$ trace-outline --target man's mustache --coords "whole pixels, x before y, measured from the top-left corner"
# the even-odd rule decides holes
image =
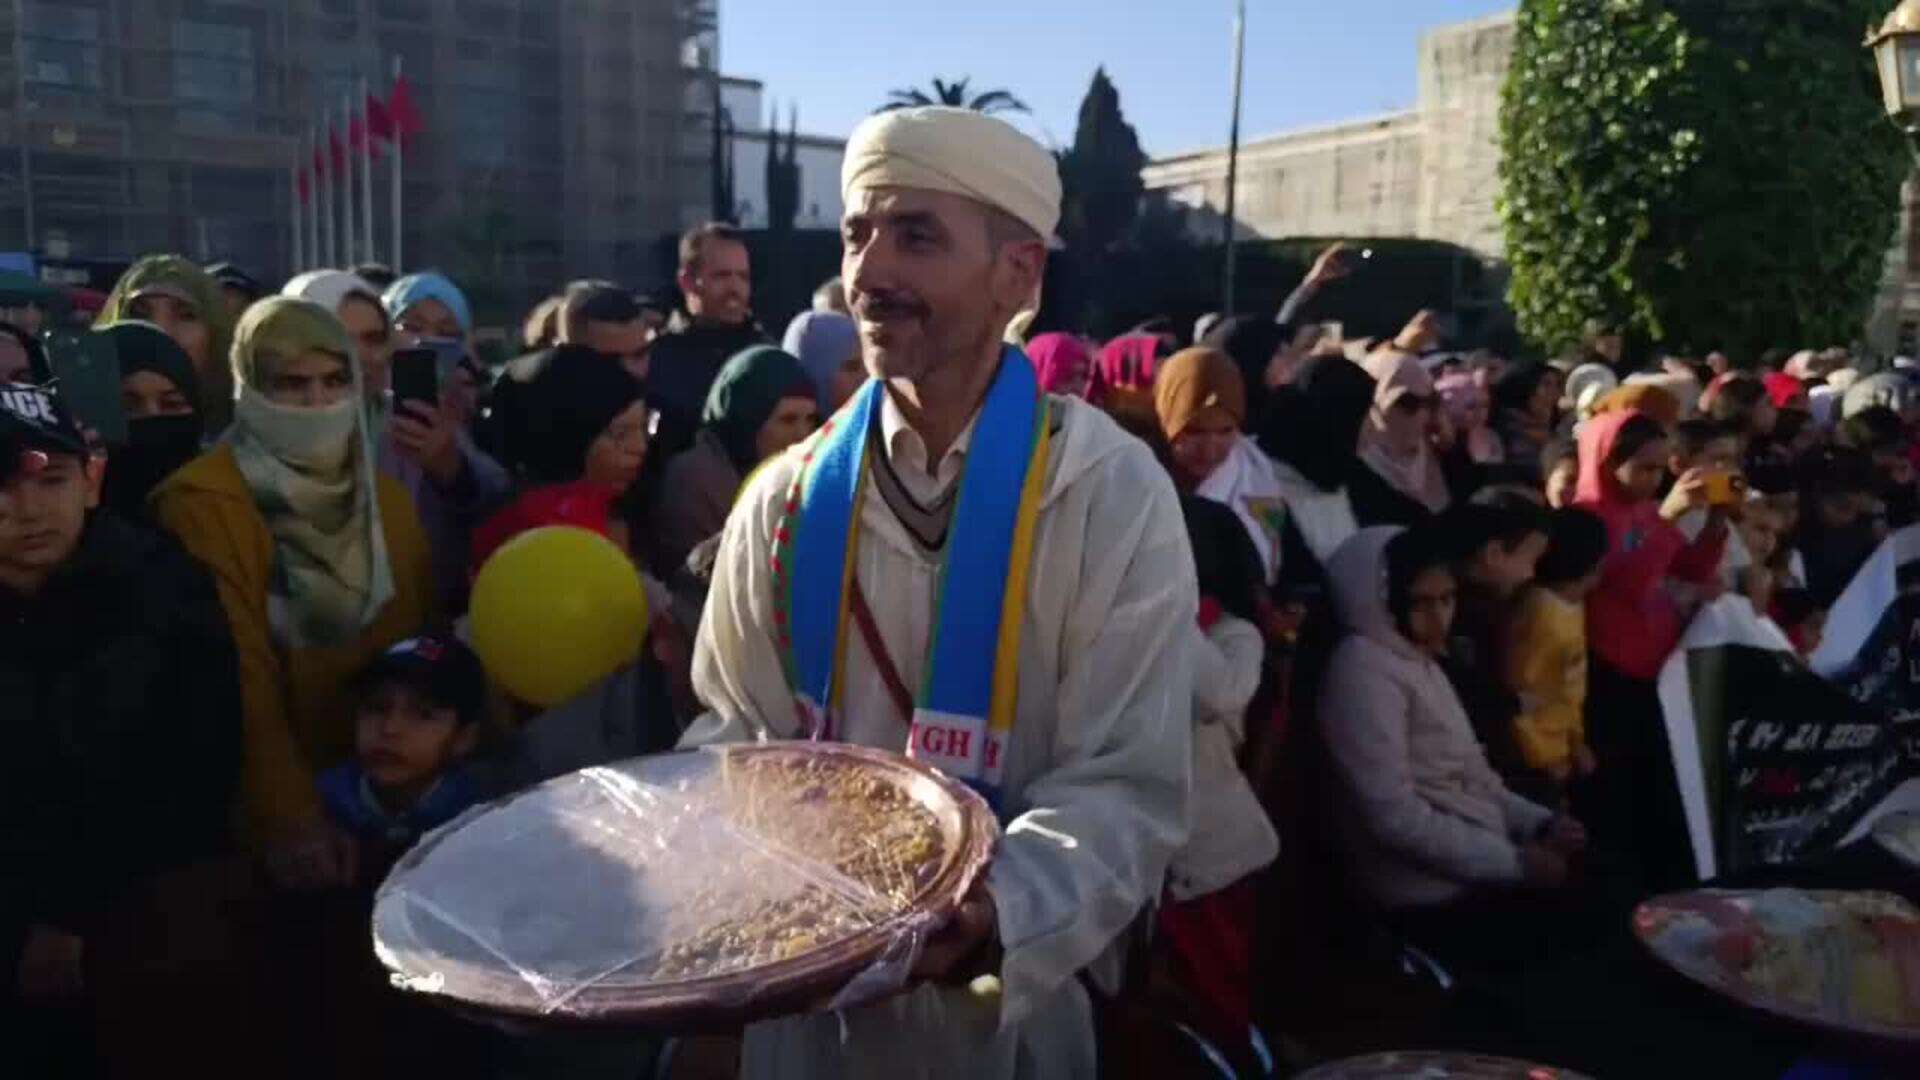
[[[859,318],[868,321],[880,321],[895,318],[925,318],[930,312],[923,302],[909,296],[875,293],[862,296],[855,301],[854,309]]]

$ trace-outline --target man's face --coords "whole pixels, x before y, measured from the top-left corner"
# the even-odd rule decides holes
[[[743,243],[710,237],[702,243],[698,265],[680,271],[678,280],[692,315],[725,324],[743,324],[750,317],[751,273],[749,252]]]
[[[856,189],[843,219],[843,276],[869,371],[879,378],[922,379],[952,357],[975,358],[1000,338],[1010,317],[1035,292],[1046,253],[1041,242],[991,244],[987,209],[971,200],[947,193],[894,187]]]
[[[581,344],[617,361],[637,380],[645,380],[650,368],[649,356],[654,334],[646,319],[636,319],[628,322],[588,321],[585,325]]]
[[[97,504],[97,492],[89,480],[81,457],[68,453],[48,453],[34,457],[34,465],[16,468],[0,486],[0,581],[11,583],[30,582],[37,585],[67,560],[78,545],[88,509]]]
[[[25,348],[16,340],[10,336],[0,335],[0,384],[32,382],[31,371],[31,360]]]
[[[395,346],[393,335],[384,314],[363,296],[354,295],[347,298],[340,306],[338,315],[355,345],[365,377],[365,388],[369,398],[377,398],[387,390],[392,353]]]

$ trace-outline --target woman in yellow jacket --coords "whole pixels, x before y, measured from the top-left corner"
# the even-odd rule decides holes
[[[290,886],[345,884],[353,872],[352,842],[322,817],[314,785],[315,774],[353,752],[351,682],[374,655],[421,630],[432,618],[430,552],[406,490],[376,471],[354,349],[334,313],[310,302],[275,296],[252,305],[241,318],[230,353],[239,388],[233,428],[217,446],[174,473],[151,497],[155,519],[211,569],[239,653],[244,715],[242,819],[247,837],[277,879]]]

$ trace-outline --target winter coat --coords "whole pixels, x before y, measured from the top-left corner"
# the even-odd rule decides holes
[[[1552,812],[1509,791],[1491,767],[1440,665],[1401,635],[1387,608],[1385,550],[1398,528],[1364,529],[1335,553],[1328,569],[1336,610],[1348,633],[1333,653],[1319,697],[1319,719],[1343,800],[1337,808],[1357,886],[1365,898],[1385,908],[1440,905],[1461,899],[1476,887],[1515,884],[1523,877],[1518,845],[1551,821]]]
[[[1685,628],[1680,607],[1662,585],[1669,576],[1693,585],[1706,585],[1717,576],[1728,533],[1725,527],[1704,531],[1691,544],[1677,527],[1661,518],[1656,501],[1629,499],[1606,464],[1624,425],[1639,413],[1629,411],[1600,414],[1581,428],[1575,504],[1599,516],[1608,529],[1609,545],[1598,586],[1587,600],[1588,637],[1596,654],[1615,670],[1633,679],[1653,681]]]
[[[1194,625],[1189,640],[1194,663],[1193,774],[1188,843],[1173,858],[1169,867],[1169,890],[1175,900],[1187,900],[1222,889],[1272,862],[1279,852],[1279,838],[1237,760],[1245,737],[1245,712],[1260,684],[1265,643],[1257,626],[1224,614],[1206,631]]]
[[[435,612],[435,578],[428,544],[411,500],[398,482],[380,474],[377,494],[393,581],[393,594],[372,624],[348,645],[291,649],[276,635],[269,613],[268,590],[275,563],[275,543],[228,446],[221,445],[175,472],[153,495],[154,518],[211,571],[238,651],[243,706],[244,756],[242,806],[250,840],[268,838],[287,829],[321,820],[315,774],[350,757],[353,741],[353,679],[380,651],[425,629]]]
[[[128,524],[108,511],[94,511],[73,557],[30,598],[0,588],[0,715],[6,719],[9,747],[0,757],[0,854],[6,885],[0,888],[0,1002],[12,996],[23,935],[29,926],[44,923],[85,937],[131,888],[156,873],[220,853],[228,847],[240,759],[240,691],[233,644],[209,574],[166,536]]]

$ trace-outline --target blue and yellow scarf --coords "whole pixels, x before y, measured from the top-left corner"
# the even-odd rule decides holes
[[[1051,438],[1048,399],[1040,391],[1032,365],[1018,349],[1007,347],[977,422],[941,567],[938,603],[906,752],[970,783],[998,808],[1000,774],[1016,705],[1020,629],[1037,517]],[[860,512],[885,386],[873,379],[823,429],[805,453],[776,530],[771,569],[776,593],[776,637],[799,710],[811,735],[831,739],[846,690],[840,672],[847,641]]]

